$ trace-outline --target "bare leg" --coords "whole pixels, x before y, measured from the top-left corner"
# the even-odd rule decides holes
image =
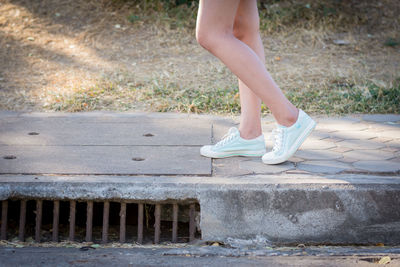
[[[239,6],[240,0],[200,0],[199,10],[197,20],[196,37],[200,45],[201,45],[221,60],[230,70],[268,106],[278,123],[285,126],[290,126],[296,121],[298,114],[298,110],[284,95],[280,89],[275,83],[265,67],[263,62],[255,52],[246,44],[235,37],[233,33],[233,28],[236,14]],[[241,100],[245,107],[249,98],[245,98],[248,100]]]
[[[265,66],[265,58],[264,49],[259,32],[259,19],[257,7],[257,0],[241,0],[236,14],[233,29],[233,33],[235,37],[249,46],[257,55]],[[262,135],[261,120],[261,99],[238,78],[240,96],[241,110],[241,117],[239,130],[242,138],[247,139],[252,139]]]

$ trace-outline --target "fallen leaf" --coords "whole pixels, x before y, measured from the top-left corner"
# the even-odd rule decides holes
[[[218,242],[214,242],[211,246],[219,246],[219,243]]]
[[[280,61],[282,59],[278,56],[276,56],[275,59],[276,61]]]
[[[391,262],[391,258],[389,256],[385,256],[383,257],[379,260],[378,264],[387,264]]]
[[[380,247],[384,247],[384,243],[377,243],[376,246]]]

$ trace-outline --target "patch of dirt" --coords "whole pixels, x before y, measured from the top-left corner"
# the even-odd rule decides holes
[[[194,29],[190,28],[182,29],[141,20],[131,23],[127,18],[135,9],[127,5],[115,9],[112,1],[47,0],[39,1],[16,0],[0,0],[0,109],[15,110],[29,110],[44,111],[59,96],[71,94],[78,90],[98,86],[100,81],[118,82],[122,91],[131,86],[140,86],[156,79],[176,83],[177,89],[184,88],[199,89],[217,87],[222,88],[235,86],[237,82],[234,76],[215,58],[196,43]],[[383,87],[393,86],[393,81],[400,75],[400,48],[385,46],[384,41],[390,37],[398,38],[398,17],[394,28],[392,23],[399,9],[394,1],[383,1],[392,4],[387,8],[382,7],[380,23],[376,28],[366,27],[356,27],[346,32],[324,30],[316,27],[310,29],[300,28],[269,35],[262,33],[265,48],[267,68],[283,90],[307,90],[307,88],[326,88],[333,84],[351,83],[362,87],[367,82],[372,82]],[[134,109],[141,110],[149,108],[137,102]],[[344,45],[334,44],[338,40],[344,40]],[[391,27],[382,27],[390,23]]]

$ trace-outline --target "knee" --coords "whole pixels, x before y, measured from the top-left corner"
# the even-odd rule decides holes
[[[211,29],[204,27],[198,27],[196,30],[196,39],[199,45],[206,49],[207,50],[211,51],[212,50],[216,47],[218,40],[218,36],[219,34],[215,31]]]
[[[210,25],[203,25],[201,24],[196,26],[196,39],[198,43],[199,44],[204,48],[209,51],[212,52],[220,47],[225,39],[232,37],[233,37],[232,28],[226,27],[217,27]]]
[[[210,41],[211,43],[211,39],[209,35],[206,30],[201,27],[197,27],[196,30],[196,39],[198,44],[204,48],[210,47],[209,46]]]
[[[251,19],[242,17],[243,16],[236,16],[235,19],[233,30],[233,34],[237,39],[242,40],[243,40],[255,37],[259,35],[259,18],[257,17]]]

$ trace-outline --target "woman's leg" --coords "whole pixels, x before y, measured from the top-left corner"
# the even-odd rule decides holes
[[[233,28],[233,33],[235,37],[249,46],[257,55],[263,64],[265,65],[265,58],[264,49],[259,32],[259,18],[257,6],[257,0],[241,0],[236,13]],[[239,129],[242,138],[251,139],[259,136],[262,134],[261,119],[261,99],[248,87],[238,78],[240,96],[241,110],[241,116]]]
[[[196,37],[200,45],[201,45],[217,57],[249,88],[268,106],[278,123],[284,126],[290,126],[296,121],[299,111],[284,95],[267,71],[263,62],[256,53],[245,43],[236,38],[233,33],[235,18],[239,8],[240,0],[200,0],[199,10],[197,20]]]

